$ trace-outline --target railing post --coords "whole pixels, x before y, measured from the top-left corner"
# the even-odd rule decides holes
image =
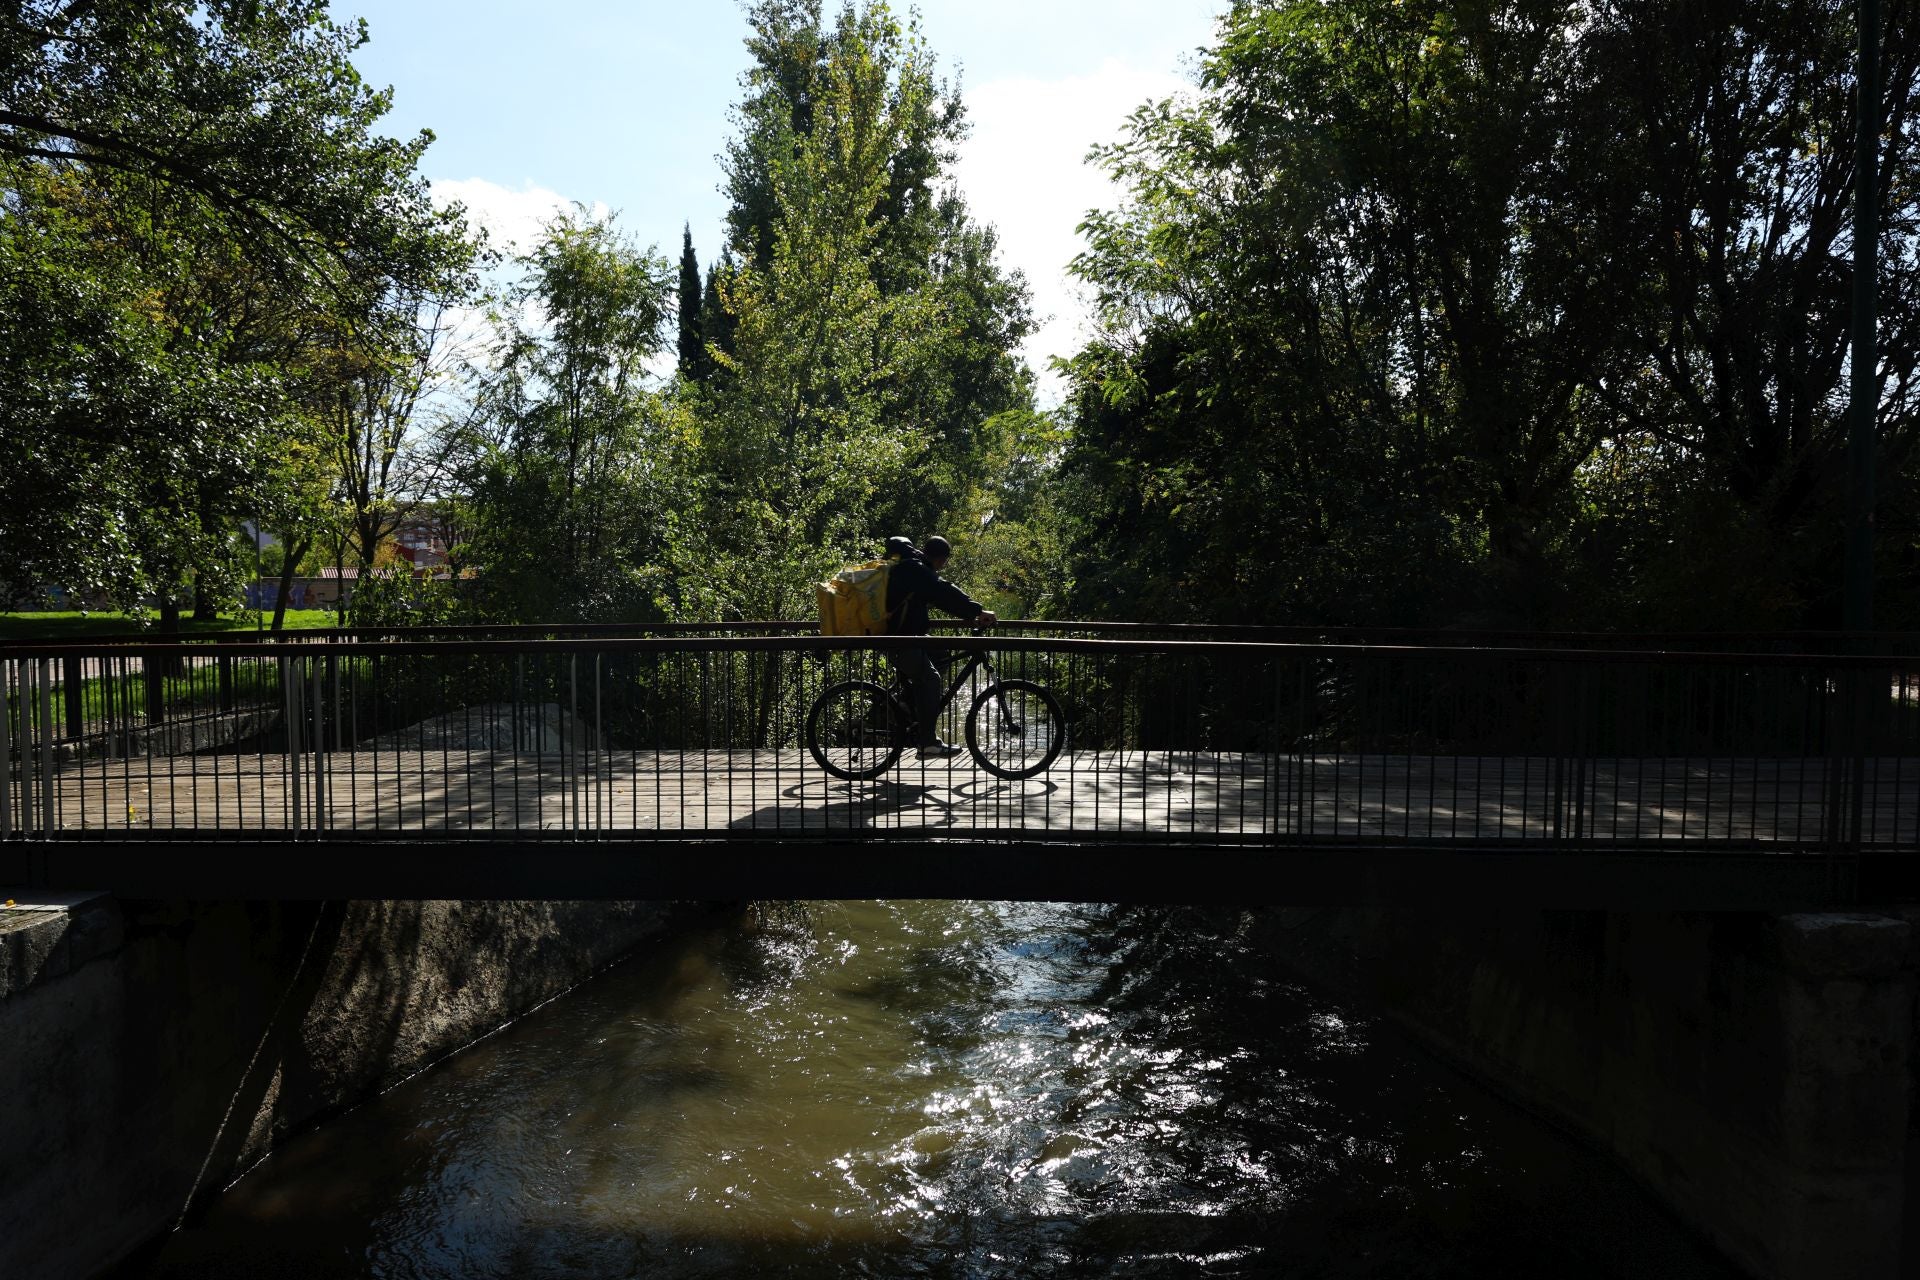
[[[577,836],[580,829],[579,765],[578,748],[574,740],[579,731],[578,698],[578,670],[577,655],[569,654],[569,719],[561,739],[562,771],[565,782],[564,794],[570,815],[570,830]]]
[[[1563,728],[1561,733],[1551,735],[1551,797],[1549,803],[1553,841],[1558,842],[1563,838],[1566,803],[1567,742]],[[1549,690],[1547,714],[1564,727],[1565,697],[1565,664],[1555,662],[1549,669],[1552,674],[1547,684]]]
[[[67,740],[78,743],[83,733],[83,662],[78,656],[70,656],[62,659],[62,677],[64,716]]]
[[[147,724],[147,736],[150,741],[165,717],[164,692],[164,673],[165,663],[156,649],[145,654],[142,664]]]
[[[1293,834],[1296,840],[1304,843],[1311,832],[1311,825],[1314,814],[1314,776],[1312,706],[1314,690],[1313,677],[1315,657],[1304,657],[1299,660],[1300,669],[1298,725],[1297,736],[1305,751],[1295,750],[1296,776],[1294,786],[1295,814]]]
[[[284,655],[279,658],[279,672],[283,698],[283,722],[285,730],[286,809],[290,838],[298,839],[301,828],[301,796],[299,755],[301,750],[301,709],[300,682],[293,668],[294,658]]]
[[[516,754],[524,748],[526,737],[522,727],[523,709],[525,700],[524,653],[516,652],[514,656],[511,696],[510,722],[512,727],[511,746]]]
[[[123,730],[119,729],[116,713],[116,687],[120,678],[120,659],[116,656],[108,656],[101,659],[100,684],[101,710],[100,718],[103,728],[103,758],[109,759],[128,754]]]
[[[601,729],[604,723],[604,704],[602,688],[602,674],[603,656],[597,649],[594,656],[593,681],[593,702],[595,713],[595,735],[593,743],[595,753],[592,758],[591,787],[592,804],[590,817],[597,836],[610,824],[611,796],[603,793],[603,774],[605,763],[598,754],[601,741]],[[610,777],[605,784],[610,789]]]
[[[1575,752],[1572,771],[1572,836],[1575,841],[1582,841],[1587,833],[1586,789],[1588,784],[1590,743],[1588,720],[1589,705],[1591,698],[1591,665],[1581,665],[1578,670],[1575,716]]]
[[[1874,687],[1871,668],[1861,666],[1853,669],[1851,683],[1853,691],[1850,701],[1852,726],[1851,775],[1851,793],[1849,797],[1847,846],[1850,852],[1860,852],[1864,841],[1864,803],[1866,787],[1866,762],[1868,751],[1869,699]],[[1883,690],[1888,686],[1881,684],[1879,688]]]
[[[1856,784],[1849,778],[1850,766],[1854,754],[1851,727],[1854,682],[1851,671],[1829,667],[1821,684],[1827,695],[1823,700],[1825,712],[1823,717],[1825,764],[1822,822],[1824,843],[1829,850],[1837,852],[1848,848],[1850,831],[1847,816],[1851,808],[1851,794]]]
[[[18,749],[20,764],[19,830],[24,835],[32,835],[37,829],[37,778],[38,764],[35,726],[37,699],[33,678],[35,667],[31,660],[22,660],[17,673],[19,717]]]
[[[325,705],[322,682],[323,663],[321,659],[313,658],[308,660],[308,679],[311,703],[313,756],[312,772],[313,790],[311,805],[313,817],[311,825],[317,838],[325,835],[327,809],[325,801],[327,793],[325,759],[327,726],[324,715]],[[330,663],[334,660],[330,657],[323,661]]]
[[[14,662],[9,659],[0,661],[0,841],[10,839],[14,833],[13,810],[13,780],[14,766],[12,721],[15,698]]]
[[[53,742],[51,692],[51,661],[43,658],[38,663],[38,684],[40,735],[42,739],[40,750],[40,793],[42,833],[49,836],[56,830],[53,775]]]

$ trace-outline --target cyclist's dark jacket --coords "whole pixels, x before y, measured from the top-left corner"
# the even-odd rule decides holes
[[[890,634],[925,635],[931,631],[928,610],[930,604],[959,618],[970,620],[985,611],[985,607],[971,598],[957,585],[941,578],[936,571],[922,560],[907,558],[894,563],[888,575],[886,603]]]

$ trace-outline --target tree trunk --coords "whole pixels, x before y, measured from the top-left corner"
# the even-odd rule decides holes
[[[336,628],[344,628],[347,624],[348,618],[349,598],[344,572],[345,549],[344,540],[336,542],[334,548],[335,587],[336,591],[335,607],[336,617]]]
[[[212,598],[206,587],[204,576],[196,571],[194,578],[192,605],[194,621],[207,621],[216,620],[219,612],[217,604]]]
[[[271,630],[277,633],[282,631],[292,581],[299,561],[303,559],[312,542],[311,538],[299,540],[288,538],[283,540],[284,554]]]
[[[160,597],[157,637],[167,643],[178,643],[181,639],[181,611],[179,603],[170,590]],[[151,672],[149,695],[150,705],[157,705],[159,681],[162,676],[178,676],[184,673],[184,661],[176,656],[169,656],[159,665],[160,669]]]

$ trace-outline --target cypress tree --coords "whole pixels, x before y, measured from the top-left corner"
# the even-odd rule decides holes
[[[683,378],[693,381],[704,380],[709,370],[704,341],[701,276],[691,236],[689,224],[683,227],[683,245],[678,288],[678,371]]]

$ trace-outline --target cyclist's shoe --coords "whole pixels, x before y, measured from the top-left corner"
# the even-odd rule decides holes
[[[965,750],[961,746],[936,740],[934,744],[920,748],[917,753],[917,758],[921,761],[950,760],[962,754]]]

